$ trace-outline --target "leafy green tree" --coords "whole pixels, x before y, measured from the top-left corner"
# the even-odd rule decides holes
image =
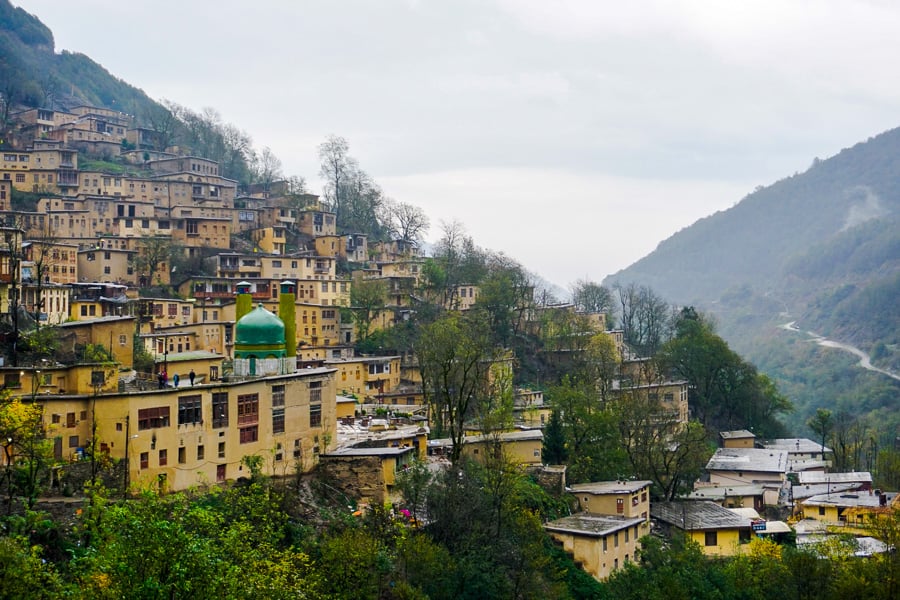
[[[547,463],[553,465],[558,465],[566,462],[568,455],[566,447],[566,440],[559,409],[554,409],[551,413],[550,418],[544,430],[543,447],[542,455]]]
[[[650,399],[646,394],[628,393],[617,401],[613,410],[619,427],[621,445],[629,460],[630,472],[635,478],[653,480],[653,495],[669,502],[691,488],[693,483],[701,474],[712,452],[705,428],[698,422],[683,423],[658,401]]]
[[[807,427],[817,435],[821,441],[821,447],[825,448],[828,436],[832,431],[834,427],[834,417],[830,410],[819,408],[816,412],[807,422]]]
[[[479,286],[479,294],[474,308],[485,313],[488,327],[496,344],[505,347],[510,347],[517,336],[523,332],[526,315],[533,306],[532,296],[533,286],[522,266],[501,254],[491,257],[488,274]]]
[[[770,379],[759,374],[754,366],[741,359],[715,331],[711,323],[690,307],[682,310],[675,324],[675,337],[664,344],[656,358],[662,372],[672,374],[689,382],[689,401],[693,414],[711,432],[742,428],[750,429],[763,436],[776,437],[784,430],[777,421],[778,416],[791,409],[791,404],[779,393]]]
[[[357,344],[364,344],[370,335],[372,323],[379,313],[384,310],[387,297],[387,286],[383,280],[367,280],[363,279],[354,282],[351,288],[350,306],[348,310],[351,318],[356,325]]]
[[[610,598],[625,600],[714,600],[737,597],[737,591],[729,586],[723,572],[721,563],[707,559],[698,544],[681,535],[675,535],[667,543],[656,537],[648,536],[641,538],[641,549],[638,553],[638,565],[630,564],[612,574],[608,580],[607,589]]]
[[[627,458],[619,441],[616,416],[599,401],[594,384],[584,381],[576,381],[566,375],[560,385],[551,387],[547,392],[546,396],[554,411],[558,411],[565,437],[568,460],[567,479],[573,482],[580,482],[619,478],[625,475],[628,469]]]
[[[423,381],[423,394],[432,414],[434,434],[438,436],[449,435],[452,444],[451,461],[455,463],[460,459],[466,422],[479,414],[481,407],[486,405],[490,399],[485,396],[491,362],[495,355],[487,330],[482,321],[456,313],[448,313],[422,329],[416,348]]]
[[[22,536],[5,535],[0,538],[0,595],[5,598],[13,598],[25,600],[49,600],[63,596],[64,585],[61,578],[52,563],[47,563],[43,557],[39,546],[31,545],[28,539]]]
[[[33,507],[40,492],[41,475],[48,469],[52,460],[52,443],[44,437],[41,406],[19,397],[11,397],[8,390],[3,390],[0,394],[0,436],[4,454],[3,458],[4,480],[6,491],[6,513],[12,514],[14,507],[14,500],[18,495],[29,508]]]

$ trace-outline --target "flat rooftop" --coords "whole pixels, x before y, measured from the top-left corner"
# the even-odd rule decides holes
[[[651,516],[654,518],[684,530],[700,530],[750,528],[750,522],[734,512],[710,501],[677,501],[651,504]]]
[[[548,531],[593,537],[600,537],[644,523],[645,519],[639,517],[631,518],[582,512],[549,522],[544,525],[544,529]]]
[[[611,481],[595,482],[571,485],[569,489],[573,492],[580,493],[587,493],[597,495],[605,495],[629,493],[635,493],[646,487],[650,486],[652,482],[648,480],[642,480],[632,481],[625,480],[621,481]]]
[[[709,471],[737,471],[787,473],[787,451],[750,448],[718,448],[705,467]]]

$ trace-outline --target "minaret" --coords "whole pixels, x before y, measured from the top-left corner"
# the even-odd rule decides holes
[[[235,285],[236,293],[236,311],[235,322],[239,321],[241,318],[252,310],[251,284],[246,281],[241,281]]]
[[[284,324],[285,330],[285,348],[287,357],[296,357],[296,348],[297,344],[296,331],[296,283],[292,281],[284,281],[280,283],[279,304],[279,316]]]

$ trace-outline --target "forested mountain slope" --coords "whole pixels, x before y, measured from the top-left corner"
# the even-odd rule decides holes
[[[0,92],[9,105],[23,104],[58,109],[66,109],[81,104],[111,108],[134,115],[144,115],[159,106],[141,90],[111,75],[108,71],[85,55],[66,51],[56,55],[53,34],[38,18],[10,4],[9,0],[0,0]]]
[[[647,284],[671,301],[699,306],[717,316],[723,336],[740,352],[774,376],[799,406],[794,421],[801,424],[816,404],[862,413],[871,395],[884,397],[884,386],[895,390],[897,381],[857,371],[856,359],[833,350],[819,349],[805,336],[801,339],[778,326],[795,319],[802,331],[811,331],[854,345],[871,354],[876,365],[900,371],[900,186],[900,129],[894,129],[851,147],[826,160],[815,159],[810,169],[754,191],[732,208],[707,217],[662,242],[654,252],[624,270],[609,277],[606,282]],[[803,369],[807,372],[799,383],[789,378]],[[855,381],[852,390],[837,384]],[[818,366],[809,373],[811,362]]]

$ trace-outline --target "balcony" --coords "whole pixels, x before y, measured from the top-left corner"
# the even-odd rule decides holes
[[[79,187],[77,172],[73,171],[73,172],[58,171],[57,176],[57,186],[62,187]]]

